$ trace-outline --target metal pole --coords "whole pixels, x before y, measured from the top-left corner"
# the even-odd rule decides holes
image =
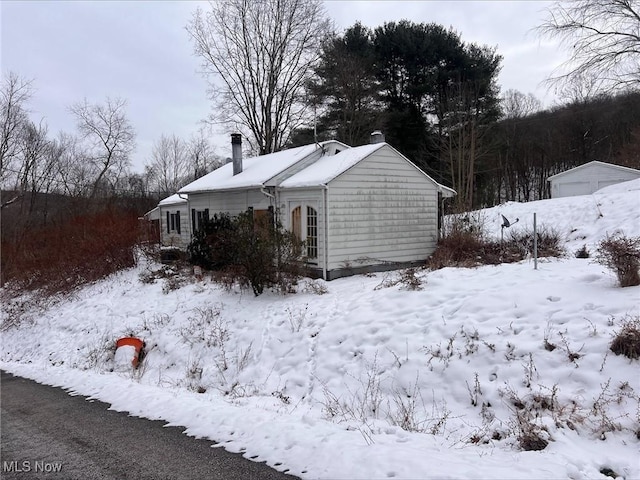
[[[534,269],[538,270],[537,269],[537,230],[536,213],[534,213],[533,216],[533,242],[534,264]]]

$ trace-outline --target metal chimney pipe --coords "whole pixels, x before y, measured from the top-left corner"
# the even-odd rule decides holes
[[[385,142],[385,137],[383,133],[379,130],[375,130],[377,131],[372,132],[370,136],[370,144],[382,143]]]
[[[243,171],[242,156],[242,145],[241,134],[237,133],[233,133],[231,136],[232,150],[233,172],[234,176],[242,172]]]

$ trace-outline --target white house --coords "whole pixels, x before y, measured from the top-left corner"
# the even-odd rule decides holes
[[[188,221],[188,200],[186,195],[174,194],[160,201],[157,208],[158,209],[159,223],[162,244],[163,246],[176,247],[184,250],[191,241],[191,232]]]
[[[371,144],[353,148],[336,141],[327,141],[242,160],[240,135],[232,135],[233,161],[185,186],[177,194],[182,202],[159,205],[167,212],[180,212],[180,237],[183,244],[198,228],[201,221],[217,212],[226,212],[234,216],[250,208],[256,213],[273,212],[284,226],[305,241],[309,266],[314,274],[328,280],[359,272],[395,269],[424,262],[434,250],[438,239],[440,198],[456,195],[453,190],[439,184],[387,143],[379,132],[373,132]],[[172,230],[163,223],[162,240],[166,245]],[[188,213],[188,222],[183,222],[185,208]]]
[[[555,198],[591,194],[603,187],[635,179],[640,177],[640,170],[630,168],[598,161],[592,161],[590,162],[552,176],[547,179],[550,183],[551,197]]]

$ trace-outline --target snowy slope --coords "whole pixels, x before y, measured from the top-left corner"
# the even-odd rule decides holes
[[[589,259],[578,259],[569,254],[563,259],[541,259],[535,271],[531,261],[507,265],[420,272],[423,290],[411,291],[390,284],[396,273],[340,279],[324,284],[329,292],[319,296],[310,282],[301,283],[298,294],[284,296],[268,293],[257,298],[237,291],[227,292],[206,279],[171,291],[162,281],[146,285],[139,280],[140,273],[158,267],[147,263],[84,289],[21,325],[2,332],[2,369],[111,403],[111,408],[188,427],[188,434],[217,440],[225,448],[305,478],[367,479],[372,478],[608,478],[599,472],[607,467],[625,479],[640,478],[638,429],[640,383],[638,362],[611,353],[607,347],[625,319],[640,315],[640,287],[618,288],[614,274]],[[490,235],[500,236],[501,214],[520,221],[511,228],[527,227],[536,211],[538,225],[561,231],[569,253],[585,244],[591,252],[603,236],[619,229],[629,235],[640,235],[640,183],[636,181],[608,188],[593,195],[519,204],[510,203],[479,212]],[[113,371],[113,344],[118,337],[134,334],[146,340],[150,352],[139,371]],[[517,440],[528,427],[550,443],[542,451],[522,451]]]

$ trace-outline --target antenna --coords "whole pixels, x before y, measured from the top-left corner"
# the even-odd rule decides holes
[[[327,151],[326,151],[325,147],[319,144],[317,137],[317,122],[316,109],[316,105],[314,102],[313,110],[314,112],[313,117],[314,121],[313,126],[314,142],[321,150],[321,155],[325,155]]]
[[[519,218],[515,218],[517,219],[512,223],[503,215],[501,213],[501,215],[503,222],[501,226],[501,243],[503,243],[504,239],[504,229],[509,227],[513,225],[519,221]]]

